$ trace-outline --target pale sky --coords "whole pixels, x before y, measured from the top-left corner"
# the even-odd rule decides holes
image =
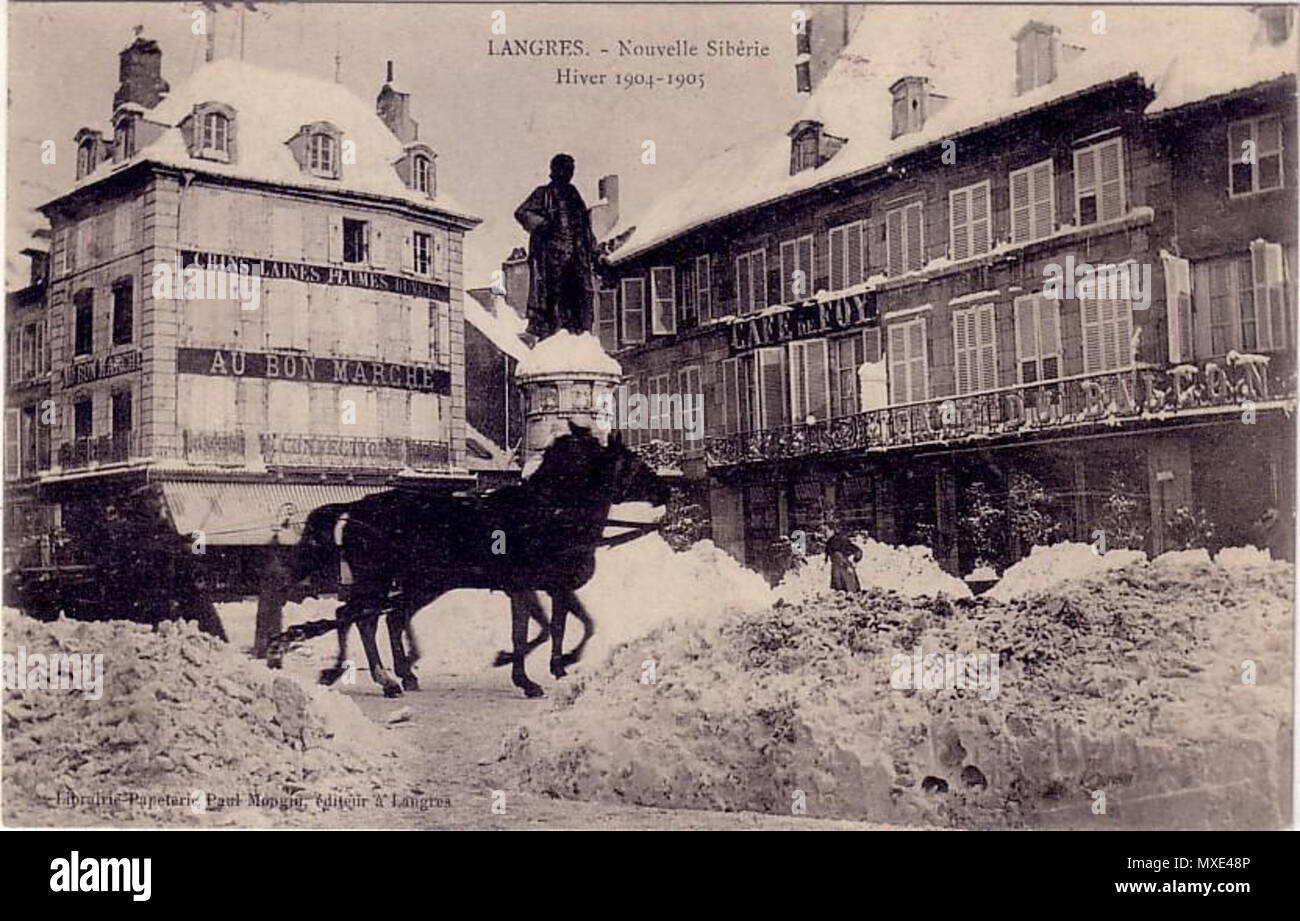
[[[632,214],[689,174],[692,164],[728,145],[786,129],[802,105],[794,89],[793,5],[713,5],[667,4],[552,5],[381,3],[259,3],[259,12],[245,14],[245,61],[332,79],[338,54],[341,82],[371,103],[383,82],[385,60],[394,59],[400,88],[410,93],[421,136],[438,153],[438,186],[485,220],[467,239],[466,286],[487,284],[490,270],[527,237],[512,219],[513,210],[535,185],[545,181],[550,155],[563,149],[577,158],[579,187],[589,203],[595,200],[599,175],[619,173],[624,214]],[[107,124],[117,80],[117,53],[131,42],[136,24],[162,47],[164,77],[176,88],[203,60],[205,39],[190,32],[197,3],[17,3],[8,4],[8,120],[6,260],[25,272],[26,259],[13,260],[31,226],[30,208],[71,186],[74,172],[73,135],[83,124]],[[772,47],[767,59],[680,59],[640,60],[615,57],[617,38],[646,42],[719,39],[758,40]],[[567,87],[554,83],[557,65],[607,72],[704,73],[704,89]],[[494,9],[506,12],[506,38],[577,38],[595,50],[586,58],[524,58],[487,55]],[[239,57],[239,14],[222,8],[217,18],[217,57]],[[57,141],[57,164],[41,165],[39,144],[46,138]],[[657,164],[642,165],[642,143],[655,140]]]

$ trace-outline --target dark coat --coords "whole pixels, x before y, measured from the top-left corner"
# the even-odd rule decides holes
[[[592,304],[594,296],[593,261],[596,245],[588,209],[578,190],[569,182],[552,182],[535,189],[515,212],[515,218],[529,234],[530,287],[527,308],[529,332],[541,340],[562,328],[579,335],[592,329],[593,322]]]
[[[857,592],[861,590],[854,564],[862,559],[862,550],[837,532],[828,539],[825,551],[827,560],[831,562],[831,590]]]

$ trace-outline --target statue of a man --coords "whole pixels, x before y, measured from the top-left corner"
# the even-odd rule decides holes
[[[561,152],[550,160],[550,182],[535,189],[515,212],[515,218],[530,235],[529,245],[530,288],[527,308],[529,333],[541,341],[563,328],[578,335],[592,328],[593,262],[596,246],[588,209],[578,190],[570,183],[574,172],[574,159]]]

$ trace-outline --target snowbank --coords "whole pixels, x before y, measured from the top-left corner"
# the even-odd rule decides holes
[[[864,551],[856,569],[862,588],[896,592],[908,598],[943,595],[953,598],[966,598],[972,596],[969,587],[961,580],[945,572],[934,559],[931,549],[921,546],[892,546],[867,538],[855,538],[855,543]],[[818,554],[787,574],[775,589],[777,597],[789,603],[795,603],[828,592],[830,583],[830,565],[823,554]]]
[[[1064,581],[1090,576],[1147,560],[1145,552],[1130,550],[1111,550],[1104,554],[1096,554],[1091,544],[1068,542],[1045,546],[1034,546],[1028,556],[1014,564],[1005,571],[1000,582],[986,593],[988,597],[1000,601],[1008,601],[1046,590]]]
[[[566,330],[560,331],[537,344],[521,358],[515,372],[517,378],[529,375],[574,372],[593,372],[622,376],[622,366],[604,351],[597,337],[590,333],[575,336]]]

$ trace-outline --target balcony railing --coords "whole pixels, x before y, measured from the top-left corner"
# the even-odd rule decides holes
[[[80,469],[93,465],[123,462],[140,456],[140,441],[138,432],[128,431],[101,436],[76,438],[59,446],[58,457],[59,466],[65,470]]]
[[[715,467],[857,450],[879,450],[926,445],[946,445],[1102,424],[1113,425],[1144,418],[1170,418],[1218,409],[1251,412],[1258,404],[1296,398],[1295,374],[1288,360],[1285,370],[1253,356],[1168,368],[1143,367],[1071,377],[960,396],[952,396],[874,410],[830,420],[710,438],[706,443],[707,465]]]
[[[446,443],[404,438],[269,433],[254,435],[236,432],[183,431],[182,436],[182,457],[190,463],[205,465],[243,466],[251,463],[285,467],[434,470],[447,468],[451,459]]]

